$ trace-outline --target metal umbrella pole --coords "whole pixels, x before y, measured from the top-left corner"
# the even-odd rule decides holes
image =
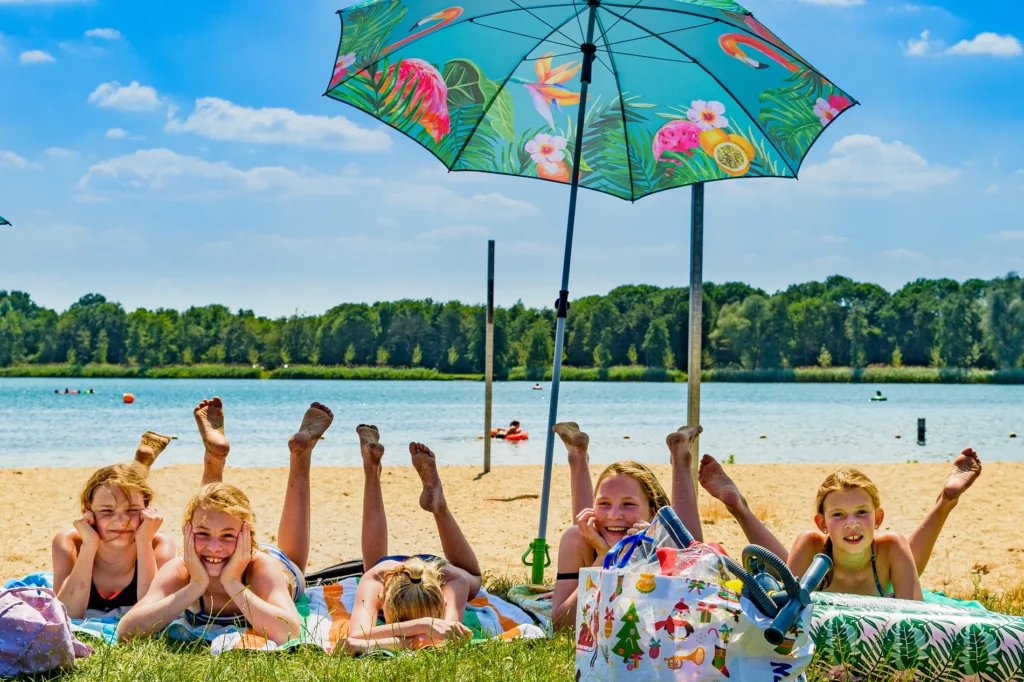
[[[702,281],[704,202],[704,182],[692,185],[690,265],[689,306],[689,353],[687,369],[688,387],[687,414],[687,425],[698,425],[700,421],[700,405],[702,346]],[[697,488],[697,474],[699,462],[699,438],[694,438],[692,449],[695,455],[692,459],[691,465],[694,484]]]
[[[581,79],[580,99],[573,156],[570,195],[561,285],[557,305],[557,315],[552,382],[546,438],[544,471],[539,528],[537,537],[523,556],[523,561],[532,568],[531,581],[536,585],[544,582],[544,570],[551,563],[546,536],[554,444],[554,434],[552,428],[556,422],[566,318],[568,310],[568,288],[574,227],[587,99],[597,45],[593,43],[599,0],[588,0],[589,11],[586,42],[580,46],[583,56]],[[532,553],[532,560],[527,559]]]

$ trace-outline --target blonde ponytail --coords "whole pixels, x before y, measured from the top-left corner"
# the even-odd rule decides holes
[[[410,558],[395,568],[385,572],[382,577],[384,587],[382,596],[383,610],[386,622],[393,623],[402,622],[424,617],[441,619],[444,615],[445,602],[442,590],[443,578],[440,562],[434,561],[427,562],[419,558]]]

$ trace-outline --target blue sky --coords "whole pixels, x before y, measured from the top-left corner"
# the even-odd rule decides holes
[[[62,309],[87,292],[100,292],[132,309],[222,303],[262,314],[319,313],[339,302],[421,297],[479,302],[484,298],[486,239],[497,239],[497,300],[547,306],[557,295],[566,217],[567,188],[523,179],[447,173],[425,150],[361,113],[321,96],[332,71],[338,37],[337,2],[56,0],[0,0],[0,213],[15,225],[0,229],[0,289],[23,289],[44,305]],[[770,290],[836,273],[894,288],[919,277],[988,278],[1024,268],[1024,7],[1015,1],[749,0],[744,4],[815,66],[863,103],[829,128],[808,156],[799,181],[755,180],[716,183],[707,188],[705,274],[710,281],[742,280]],[[605,292],[622,283],[687,284],[689,189],[679,189],[632,204],[591,192],[581,193],[570,290],[572,297]]]

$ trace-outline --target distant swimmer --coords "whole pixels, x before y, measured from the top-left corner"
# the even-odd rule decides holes
[[[887,401],[887,397],[884,396],[880,391],[876,391],[876,395],[871,398],[871,401],[878,402],[882,402]]]
[[[539,383],[536,383],[532,388],[532,390],[543,390],[543,386]]]
[[[508,440],[513,441],[528,439],[528,433],[524,430],[520,428],[520,422],[517,420],[512,420],[508,428],[502,429],[503,428],[492,429],[491,436],[493,438]]]

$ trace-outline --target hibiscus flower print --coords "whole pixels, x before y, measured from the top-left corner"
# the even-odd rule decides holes
[[[824,98],[818,98],[814,108],[814,112],[819,118],[823,126],[827,126],[843,111],[851,106],[850,100],[844,96],[832,94],[828,96],[827,100]]]
[[[729,121],[724,115],[725,111],[725,107],[721,102],[697,100],[691,103],[691,107],[687,112],[687,118],[705,131],[717,128],[726,128],[730,125]]]

